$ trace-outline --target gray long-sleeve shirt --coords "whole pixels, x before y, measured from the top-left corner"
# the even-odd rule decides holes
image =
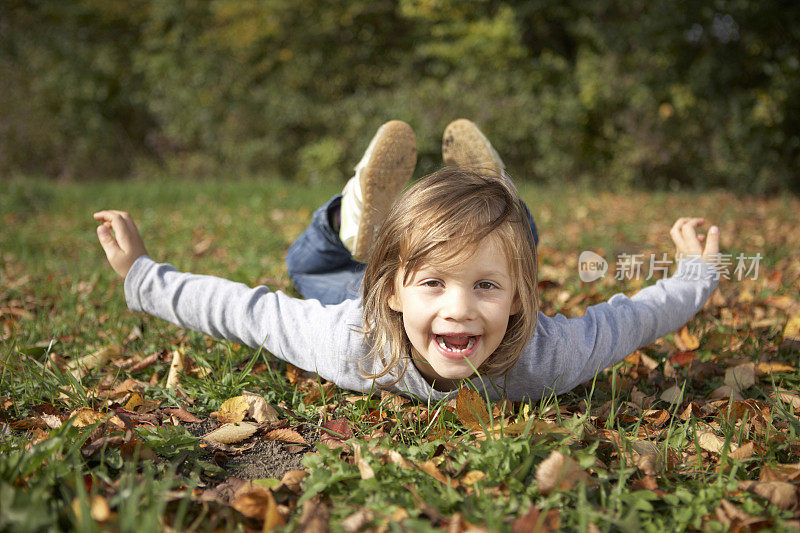
[[[262,286],[253,288],[221,278],[178,272],[172,265],[155,263],[149,256],[142,256],[134,263],[125,280],[125,294],[129,308],[165,319],[179,326],[241,343],[256,348],[261,346],[277,357],[305,370],[312,371],[344,388],[364,392],[382,388],[434,401],[447,398],[451,393],[435,390],[411,363],[398,383],[394,372],[376,380],[361,377],[359,361],[365,369],[382,369],[380,361],[363,361],[369,349],[361,332],[363,311],[360,300],[349,300],[336,305],[323,306],[319,301],[293,298]],[[474,384],[495,400],[504,396],[512,400],[535,399],[554,393],[559,394],[593,378],[596,373],[620,361],[632,352],[679,328],[697,313],[717,286],[714,266],[698,259],[683,260],[674,275],[640,291],[631,298],[619,293],[607,302],[589,307],[584,316],[569,319],[560,314],[552,317],[539,313],[536,329],[517,364],[504,377],[473,379]]]

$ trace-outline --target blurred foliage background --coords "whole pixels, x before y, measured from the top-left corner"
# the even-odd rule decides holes
[[[43,174],[63,179],[169,174],[197,176],[277,175],[306,184],[344,180],[378,126],[392,117],[408,121],[418,134],[421,174],[440,165],[440,134],[449,121],[462,116],[475,120],[493,141],[516,179],[585,181],[611,187],[724,187],[757,194],[800,189],[800,3],[775,0],[528,0],[354,0],[176,1],[142,0],[2,0],[0,8],[0,176]]]

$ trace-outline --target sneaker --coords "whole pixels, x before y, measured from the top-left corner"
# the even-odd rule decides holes
[[[355,174],[344,187],[340,213],[341,221],[339,237],[355,260],[364,261],[374,239],[375,232],[383,221],[390,207],[411,176],[415,167],[417,153],[415,136],[409,125],[399,120],[394,120],[386,123],[378,129],[361,160],[355,168]]]
[[[483,169],[496,175],[504,175],[505,166],[500,157],[489,141],[472,121],[465,119],[457,119],[449,124],[444,132],[442,144],[442,152],[443,160],[446,165],[469,167],[479,170]]]

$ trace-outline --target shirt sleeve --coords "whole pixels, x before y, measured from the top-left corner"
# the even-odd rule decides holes
[[[689,259],[681,262],[674,275],[640,291],[630,298],[620,293],[614,296],[607,302],[589,307],[583,317],[569,319],[560,314],[550,318],[540,313],[535,333],[516,366],[505,377],[494,380],[510,399],[519,400],[524,398],[537,399],[548,394],[559,394],[590,380],[600,371],[620,361],[634,351],[683,326],[699,311],[718,285],[715,267],[699,259]]]
[[[274,292],[263,286],[251,288],[243,284],[215,277],[180,272],[171,265],[157,263],[147,256],[142,256],[134,263],[125,280],[125,297],[130,309],[143,312],[169,321],[181,327],[205,333],[214,337],[227,339],[256,348],[262,347],[277,357],[305,370],[313,371],[328,380],[339,382],[342,365],[338,362],[345,350],[340,345],[341,330],[347,330],[359,308],[358,302],[351,300],[335,306],[323,306],[318,300],[304,300],[290,297],[280,291]],[[347,340],[353,343],[354,333],[347,331]]]

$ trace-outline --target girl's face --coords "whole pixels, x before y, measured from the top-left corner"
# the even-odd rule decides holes
[[[479,366],[491,356],[500,344],[506,332],[510,316],[519,311],[520,303],[516,296],[507,257],[495,236],[489,236],[478,243],[471,256],[457,266],[445,268],[423,265],[412,275],[407,284],[403,284],[403,272],[398,272],[395,293],[389,299],[389,308],[402,313],[405,331],[414,349],[414,363],[429,382],[435,380],[438,389],[455,387],[455,380],[470,377]]]

